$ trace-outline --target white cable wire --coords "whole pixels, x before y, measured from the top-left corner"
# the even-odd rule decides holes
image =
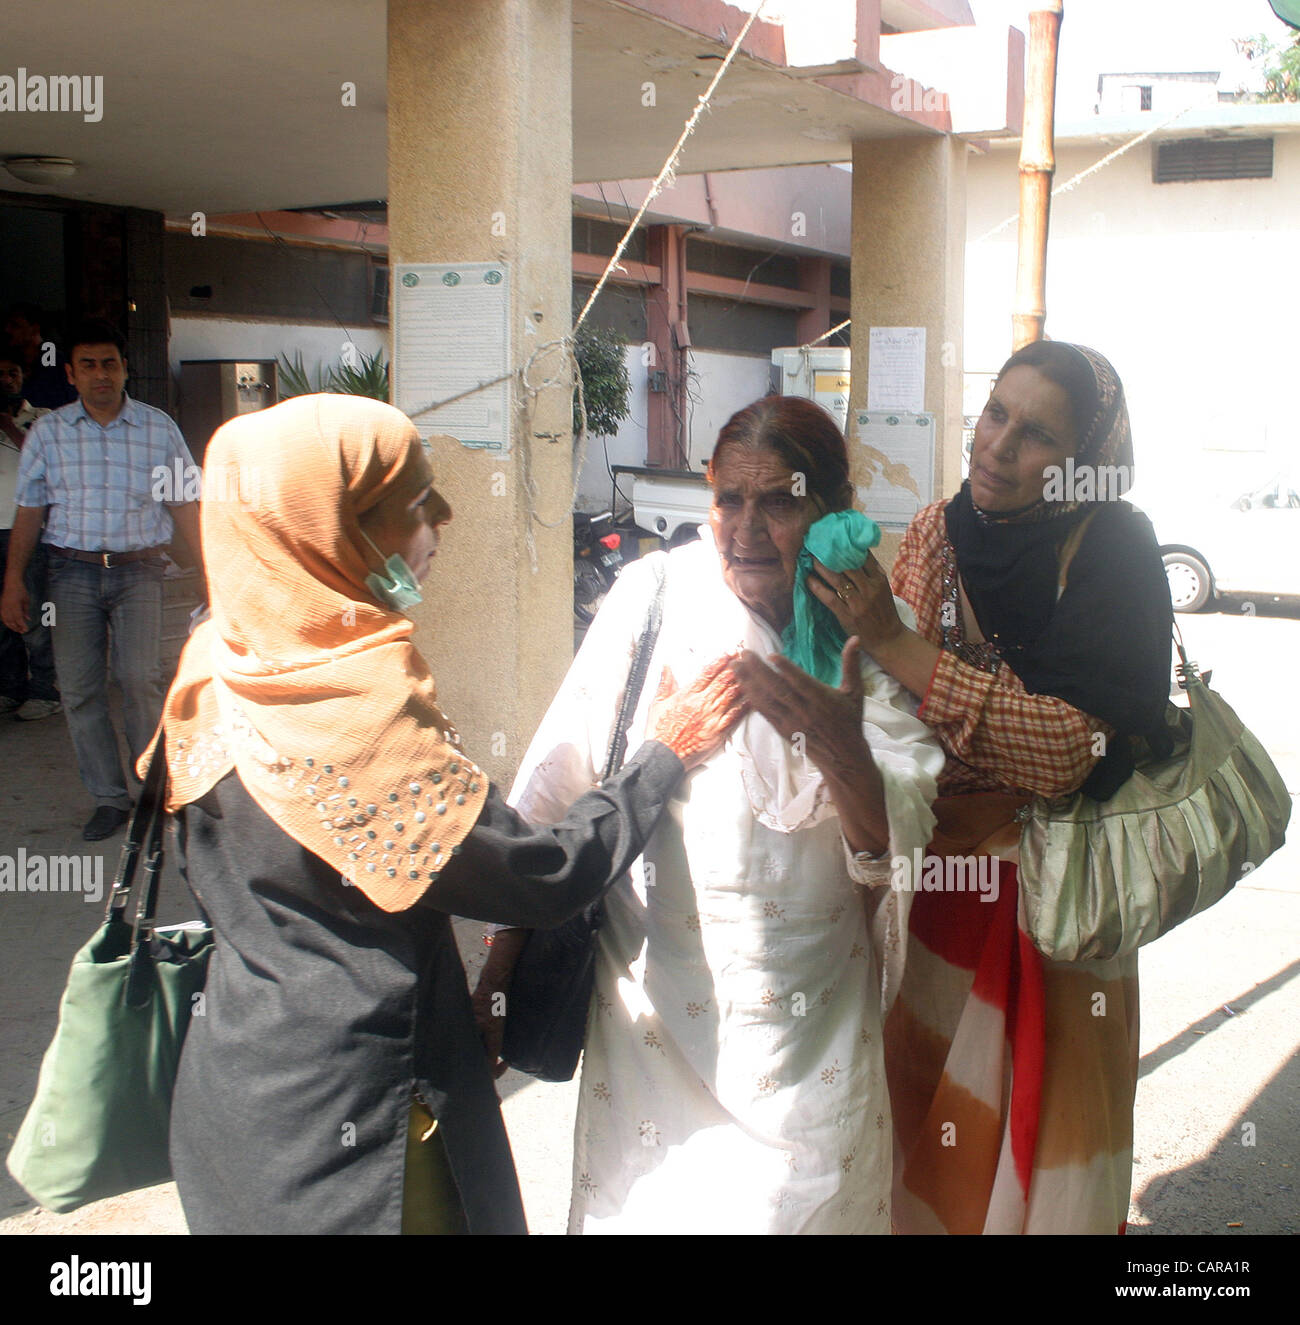
[[[1075,175],[1052,191],[1053,198],[1073,190],[1079,184],[1152,135],[1166,128],[1187,113],[1193,107],[1186,107],[1172,116],[1142,133],[1105,156],[1091,166]],[[814,339],[798,347],[802,350],[810,348],[829,338],[851,324],[851,318],[846,320]],[[1018,213],[1006,219],[985,234],[977,238],[973,243],[982,243],[1019,220]]]
[[[1053,190],[1050,196],[1054,198],[1074,189],[1078,184],[1154,134],[1166,128],[1191,110],[1189,105],[1164,121],[1150,128],[1113,151]],[[1009,217],[972,242],[983,243],[1019,220],[1018,213]]]
[[[852,319],[850,317],[816,338],[797,347],[799,350],[808,349],[831,337],[851,324]]]
[[[580,313],[574,327],[575,332],[583,325],[591,308],[652,201],[674,177],[675,166],[688,138],[692,134],[701,115],[707,107],[716,88],[732,62],[744,39],[768,1],[761,0],[744,24],[706,90],[698,99],[697,104],[672,150],[654,181],[648,194],[627,228],[617,248]]]

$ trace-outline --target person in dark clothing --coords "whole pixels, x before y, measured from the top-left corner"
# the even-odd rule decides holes
[[[975,430],[969,477],[954,496],[919,511],[904,535],[889,583],[879,565],[832,580],[844,597],[809,586],[920,704],[918,716],[934,728],[947,753],[929,856],[993,867],[1000,888],[988,906],[973,892],[918,891],[909,914],[908,967],[883,1035],[896,1135],[893,1217],[896,1233],[1111,1234],[1123,1231],[1129,1208],[1139,1045],[1138,952],[1087,964],[1049,960],[1034,948],[1022,919],[1019,875],[1021,824],[1036,796],[1110,798],[1131,775],[1144,750],[1161,748],[1170,681],[1172,606],[1159,546],[1148,517],[1119,497],[1131,481],[1135,453],[1122,383],[1108,359],[1086,346],[1039,340],[1020,349],[1002,367]],[[914,608],[915,629],[898,619],[894,593]],[[935,1119],[950,1123],[961,1144],[949,1145]]]
[[[23,394],[32,406],[42,409],[54,409],[77,400],[77,391],[68,381],[63,360],[44,331],[44,316],[36,304],[20,303],[9,308],[4,325],[4,338],[16,346],[21,354],[24,379]]]
[[[42,720],[62,711],[57,685],[51,632],[47,616],[47,565],[43,547],[37,546],[24,568],[24,586],[35,608],[30,617],[30,629],[20,634],[0,621],[0,714],[9,713],[24,721]],[[0,584],[6,573],[10,539],[16,512],[17,479],[21,452],[31,426],[49,410],[33,406],[23,395],[22,351],[10,346],[0,346]]]
[[[686,770],[711,753],[744,709],[724,658],[686,691],[657,695],[653,735],[619,774],[580,799],[557,827],[534,827],[506,805],[437,705],[434,684],[407,618],[451,510],[436,491],[415,427],[389,405],[345,396],[304,396],[230,422],[208,446],[204,481],[219,495],[203,500],[203,538],[212,614],[188,640],[161,721],[183,873],[213,928],[215,944],[201,1016],[193,1017],[178,1073],[172,1115],[171,1163],[192,1232],[526,1232],[507,1138],[449,922],[449,914],[532,927],[556,925],[588,904],[635,860]]]

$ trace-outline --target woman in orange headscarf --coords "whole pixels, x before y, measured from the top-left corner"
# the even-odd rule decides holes
[[[534,828],[504,804],[437,705],[434,682],[406,618],[451,511],[437,492],[415,428],[398,410],[373,401],[332,395],[302,397],[224,425],[207,449],[202,527],[212,615],[189,640],[161,719],[170,778],[168,808],[178,815],[182,867],[215,932],[203,1016],[192,1019],[173,1102],[172,1164],[192,1232],[524,1231],[522,1207],[487,1061],[477,1034],[447,914],[532,926],[555,925],[587,904],[637,856],[684,771],[715,746],[741,711],[733,680],[721,662],[690,690],[658,700],[656,736],[618,775],[584,797],[557,828]]]

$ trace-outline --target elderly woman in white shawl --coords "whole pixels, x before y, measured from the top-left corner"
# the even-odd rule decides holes
[[[735,414],[720,433],[709,471],[714,505],[700,541],[629,565],[610,593],[523,760],[510,800],[529,819],[556,822],[599,776],[636,643],[662,578],[662,625],[628,738],[629,756],[643,738],[645,716],[661,676],[686,684],[712,661],[741,647],[749,652],[734,664],[752,708],[721,750],[686,778],[638,862],[605,898],[577,1115],[570,1231],[594,1233],[888,1233],[892,1133],[881,1049],[882,1006],[897,985],[908,893],[890,889],[890,860],[927,845],[942,753],[903,689],[848,640],[838,689],[770,656],[791,649],[800,551],[812,523],[852,505],[845,442],[830,416],[806,399],[768,397]],[[507,985],[517,931],[498,934],[475,1001]],[[845,577],[816,562],[818,598],[844,590]]]

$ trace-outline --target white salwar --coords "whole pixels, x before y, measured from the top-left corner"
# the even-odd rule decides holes
[[[854,863],[817,767],[761,717],[750,713],[721,750],[685,778],[642,856],[606,896],[577,1113],[571,1233],[886,1233],[890,1231],[891,1129],[881,1046],[882,1010],[900,976],[908,894],[889,889],[889,859],[873,868]],[[742,645],[765,656],[780,651],[779,636],[728,590],[708,527],[698,542],[630,564],[613,588],[525,755],[510,800],[528,819],[556,823],[599,776],[636,645],[660,574],[665,577],[662,628],[629,733],[628,755],[644,740],[646,714],[666,666],[680,686],[689,684],[708,662]],[[904,690],[872,662],[866,662],[863,729],[884,782],[893,856],[927,845],[942,752]],[[872,885],[866,907],[859,884]]]

